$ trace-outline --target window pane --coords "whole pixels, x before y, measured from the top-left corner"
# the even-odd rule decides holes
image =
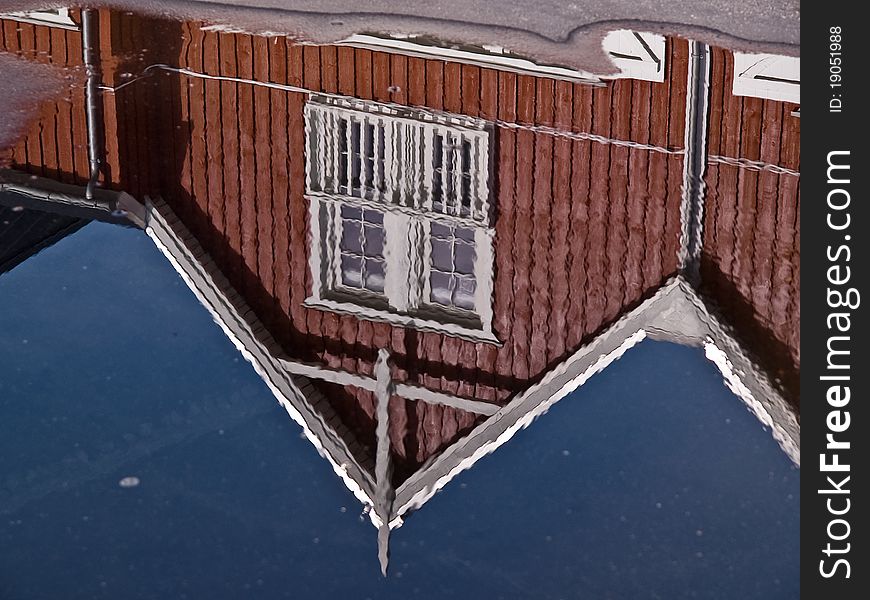
[[[476,281],[473,277],[459,276],[458,281],[453,298],[455,306],[469,310],[474,310],[475,306],[474,299],[476,288]]]
[[[474,298],[476,289],[475,269],[476,253],[474,242],[474,230],[470,228],[433,223],[430,226],[430,301],[440,305],[454,307],[466,310],[475,310]]]
[[[434,268],[444,272],[449,273],[453,271],[453,256],[452,258],[453,244],[449,241],[432,238],[432,264]]]
[[[365,242],[366,254],[368,256],[383,256],[385,233],[383,227],[366,224],[364,229],[365,233],[364,244]]]
[[[454,244],[454,262],[455,272],[474,276],[474,266],[476,254],[474,245],[462,240],[457,239]]]
[[[341,215],[343,219],[353,219],[358,221],[362,220],[362,210],[356,207],[345,205],[341,205]]]
[[[342,281],[345,285],[358,288],[361,287],[362,275],[362,259],[352,255],[342,254],[341,259]]]
[[[453,277],[449,275],[435,271],[432,271],[430,279],[431,295],[431,300],[436,303],[446,306],[450,306],[452,297]]]
[[[342,268],[341,283],[348,287],[363,289],[380,294],[384,292],[384,276],[385,272],[384,255],[385,231],[383,225],[383,214],[378,211],[342,205],[340,211],[342,232],[339,248]]]
[[[361,226],[358,222],[347,220],[343,222],[341,245],[342,252],[349,252],[354,254],[361,255],[363,251],[362,246],[362,238],[360,230]]]
[[[385,265],[383,261],[377,260],[365,260],[365,288],[371,291],[379,293],[383,293],[384,289],[384,285]]]

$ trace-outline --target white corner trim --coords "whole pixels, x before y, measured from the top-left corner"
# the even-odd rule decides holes
[[[657,34],[624,30],[614,30],[607,34],[602,43],[603,48],[609,55],[614,64],[620,69],[620,73],[604,77],[608,79],[619,79],[624,78],[663,83],[666,69],[666,42],[665,37]]]
[[[26,23],[70,30],[80,30],[79,26],[71,17],[69,13],[69,8],[59,8],[52,10],[24,11],[0,15],[0,17]]]
[[[733,96],[746,96],[800,104],[800,58],[768,54],[749,54],[734,52],[734,77],[732,87]]]

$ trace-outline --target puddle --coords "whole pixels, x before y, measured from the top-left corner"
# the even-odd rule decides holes
[[[59,98],[41,102],[24,135],[0,155],[0,294],[11,299],[19,280],[39,291],[38,279],[26,279],[79,256],[64,250],[87,233],[92,249],[129,254],[128,281],[102,281],[72,303],[83,311],[113,302],[115,285],[176,285],[172,302],[160,303],[171,320],[173,303],[211,318],[221,333],[205,342],[221,382],[220,366],[242,356],[256,391],[245,396],[259,405],[223,407],[233,427],[250,428],[255,422],[275,440],[302,432],[321,456],[297,467],[345,507],[350,494],[366,507],[366,520],[379,529],[353,538],[386,572],[404,574],[414,554],[411,530],[437,493],[457,494],[459,476],[472,489],[478,465],[520,448],[523,427],[530,435],[566,402],[581,420],[585,390],[619,368],[611,363],[645,349],[635,363],[646,374],[656,358],[707,355],[706,396],[720,393],[747,418],[742,424],[767,444],[765,459],[796,482],[789,464],[799,462],[799,59],[773,55],[750,55],[651,32],[615,31],[604,37],[603,49],[619,72],[604,76],[495,45],[448,42],[430,35],[348,35],[340,44],[302,44],[284,36],[246,34],[195,21],[172,21],[108,9],[67,10],[0,18],[4,49],[18,60],[66,68],[70,83]],[[156,442],[150,426],[124,443],[133,458],[153,464],[127,464],[117,450],[66,457],[77,490],[104,481],[133,502],[141,494],[160,494],[161,480],[204,513],[218,513],[259,529],[273,521],[252,506],[256,493],[235,505],[224,497],[188,488],[180,474],[161,472],[153,461],[164,455],[184,455],[182,441],[206,439],[223,421],[213,413],[197,424],[200,402],[168,421],[164,412]],[[15,475],[7,498],[16,498],[15,513],[49,502],[63,476],[44,465],[30,472],[52,474],[37,485],[27,475]],[[191,362],[190,347],[164,357],[146,330],[135,334],[149,358]],[[12,371],[2,373],[15,402],[26,402],[33,381]],[[632,483],[607,481],[591,491],[605,496],[631,494]],[[566,440],[553,461],[584,454],[582,438]],[[647,393],[639,378],[618,396],[622,404]],[[282,478],[280,461],[262,458],[262,477]],[[691,550],[696,558],[740,550],[726,545]],[[707,528],[693,521],[690,536],[711,544]],[[192,453],[214,451],[217,441],[191,441]],[[615,431],[610,443],[630,448],[632,433]],[[317,503],[317,494],[293,492],[294,503]],[[49,361],[46,342],[26,360]],[[286,540],[302,533],[288,524],[278,531]],[[257,452],[270,453],[284,442],[264,443]],[[555,440],[540,433],[531,449]],[[181,388],[197,382],[176,373]],[[80,422],[63,436],[89,430]],[[191,331],[209,331],[207,317]],[[506,508],[506,519],[527,518]]]

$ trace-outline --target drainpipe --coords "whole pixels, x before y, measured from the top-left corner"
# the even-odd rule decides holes
[[[82,19],[83,59],[86,70],[86,86],[85,90],[88,157],[90,170],[88,182],[86,188],[86,199],[92,199],[102,167],[102,107],[100,94],[99,40],[98,14],[96,10],[85,9],[81,11]]]
[[[700,281],[700,263],[702,243],[705,190],[704,178],[707,162],[707,124],[709,108],[710,80],[710,48],[703,43],[692,41],[690,45],[687,98],[686,105],[685,148],[681,211],[682,231],[679,258],[680,271],[686,279],[694,285],[698,285]]]

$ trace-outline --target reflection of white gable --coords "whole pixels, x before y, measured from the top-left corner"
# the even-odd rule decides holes
[[[747,96],[800,104],[800,58],[765,54],[752,54],[734,53],[734,78],[732,92],[734,96]]]
[[[656,82],[664,82],[665,52],[666,45],[664,36],[650,33],[639,33],[627,30],[618,30],[608,33],[603,42],[603,47],[621,72],[604,78],[589,72],[557,65],[544,64],[514,53],[503,47],[493,45],[475,46],[453,44],[424,36],[396,34],[390,35],[352,35],[340,43],[347,45],[381,51],[396,52],[411,56],[452,60],[474,65],[511,71],[516,73],[550,77],[590,84],[603,85],[603,79],[631,78]]]
[[[620,70],[620,74],[607,78],[611,79],[627,78],[657,82],[664,82],[666,45],[664,36],[648,33],[642,33],[626,30],[617,30],[607,34],[603,41],[603,47],[615,64]]]
[[[0,15],[4,18],[40,25],[78,30],[79,27],[71,17],[68,8],[56,8],[36,11],[22,12],[18,12],[4,15]]]

